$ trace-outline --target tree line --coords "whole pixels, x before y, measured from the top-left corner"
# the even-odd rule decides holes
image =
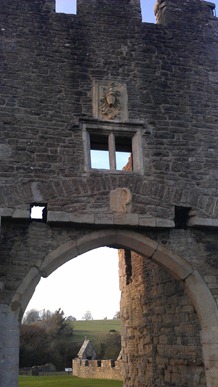
[[[54,312],[47,310],[40,311],[33,309],[27,312],[21,325],[20,334],[20,368],[29,367],[51,363],[55,365],[57,370],[62,370],[67,367],[71,367],[72,359],[76,358],[82,343],[76,343],[73,341],[74,329],[73,323],[76,319],[72,316],[66,317],[60,308]],[[111,331],[107,334],[99,336],[97,342],[92,342],[96,350],[98,359],[116,359],[120,351],[120,334],[115,331]],[[92,319],[90,312],[84,315],[87,319]]]
[[[48,363],[53,363],[58,370],[71,366],[72,357],[77,355],[75,353],[77,349],[72,341],[73,329],[72,319],[64,316],[64,313],[60,308],[53,313],[47,310],[42,312],[35,310],[28,312],[24,318],[20,331],[20,368],[27,367],[31,367],[35,365],[42,365]]]

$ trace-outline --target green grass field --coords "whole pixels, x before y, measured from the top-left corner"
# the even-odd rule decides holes
[[[120,320],[80,320],[82,321],[77,321],[73,322],[74,332],[72,340],[78,343],[83,342],[83,341],[86,335],[88,339],[95,341],[102,335],[108,334],[110,330],[115,330],[120,333]]]
[[[31,376],[19,376],[19,387],[121,387],[123,384],[123,382],[119,381],[104,380],[92,379],[86,379],[65,375],[63,376],[35,376],[37,377]]]

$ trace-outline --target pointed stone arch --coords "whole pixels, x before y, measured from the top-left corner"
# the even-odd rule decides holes
[[[184,259],[155,241],[139,233],[126,230],[108,229],[91,232],[77,239],[69,241],[48,254],[44,259],[41,265],[30,270],[23,280],[12,300],[11,304],[11,308],[18,318],[22,317],[27,305],[33,294],[36,286],[42,277],[47,277],[58,268],[73,258],[89,251],[103,246],[129,249],[143,256],[161,266],[172,275],[175,279],[184,281],[186,289],[195,308],[201,325],[201,338],[203,354],[206,372],[207,386],[216,386],[218,378],[218,312],[216,303],[208,287],[198,271],[193,269],[189,262]]]

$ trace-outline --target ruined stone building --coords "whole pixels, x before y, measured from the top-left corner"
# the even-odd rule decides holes
[[[19,325],[26,307],[41,277],[46,277],[63,264],[78,255],[100,246],[110,246],[120,249],[120,268],[123,376],[125,387],[191,387],[218,387],[218,240],[217,235],[218,215],[218,21],[214,12],[214,4],[199,0],[158,0],[155,9],[157,24],[142,23],[141,19],[140,0],[77,0],[77,15],[56,14],[54,0],[1,0],[0,9],[1,84],[0,107],[0,204],[1,226],[0,267],[0,387],[17,387],[19,342]],[[97,150],[109,156],[109,166],[94,165],[92,156]],[[131,154],[126,171],[118,166],[117,155]],[[34,206],[42,207],[42,218],[39,222],[31,218],[31,211]]]
[[[122,364],[122,360],[120,359],[115,360],[113,359],[106,360],[96,359],[97,355],[95,350],[90,341],[86,337],[81,347],[77,357],[72,360],[72,371],[73,375],[82,378],[106,379],[117,380],[123,380],[122,369],[123,369]]]

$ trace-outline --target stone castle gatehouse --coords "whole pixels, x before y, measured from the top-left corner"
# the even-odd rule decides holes
[[[213,3],[197,0],[158,0],[155,7],[157,24],[142,23],[141,18],[140,0],[77,0],[77,15],[56,14],[54,0],[1,0],[0,13],[1,28],[0,39],[1,54],[0,139],[0,214],[1,218],[0,277],[0,387],[18,387],[19,325],[26,307],[41,277],[46,277],[64,263],[85,252],[101,246],[110,246],[120,249],[120,269],[123,373],[125,387],[173,386],[196,387],[218,387],[218,267],[217,263],[218,247],[217,229],[218,223],[218,25]],[[103,158],[108,157],[108,166],[103,168],[103,160],[95,166],[92,154],[102,150]],[[117,164],[119,155],[131,154],[125,171]],[[30,218],[33,206],[42,207],[41,221]]]

